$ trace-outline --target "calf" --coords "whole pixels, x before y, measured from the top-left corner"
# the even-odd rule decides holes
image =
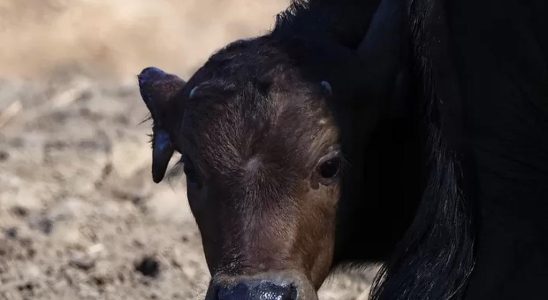
[[[340,6],[319,1],[306,6],[297,1],[286,13],[281,15],[273,32],[258,38],[235,42],[216,53],[187,82],[155,68],[146,68],[139,76],[140,91],[153,119],[153,180],[161,181],[174,151],[180,152],[186,176],[188,199],[201,233],[206,258],[212,278],[206,299],[315,299],[317,290],[334,266],[347,262],[380,261],[387,257],[411,221],[420,192],[418,171],[421,159],[416,133],[417,124],[413,109],[406,102],[410,97],[403,84],[406,72],[400,65],[400,8],[391,1],[385,1],[372,18],[376,3],[359,4],[360,18],[343,20],[359,2],[351,1]],[[319,21],[312,12],[323,15],[331,8],[339,10],[339,15],[327,14]]]
[[[383,267],[372,292],[373,299],[467,299],[542,298],[548,263],[546,236],[548,148],[547,37],[548,5],[542,0],[503,0],[496,3],[472,1],[418,0],[403,1],[313,0],[295,2],[279,19],[273,32],[261,38],[235,43],[215,54],[187,83],[155,69],[144,70],[140,77],[141,90],[154,120],[154,180],[159,181],[174,150],[181,152],[187,175],[189,201],[201,231],[208,264],[213,277],[207,299],[311,299],[331,268],[341,263],[390,259]],[[402,5],[406,7],[405,22],[401,22]]]

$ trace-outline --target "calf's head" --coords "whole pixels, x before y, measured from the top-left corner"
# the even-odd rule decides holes
[[[334,95],[344,86],[332,84],[328,74],[322,74],[316,70],[311,73],[299,67],[306,58],[298,55],[299,61],[284,51],[276,43],[259,39],[253,41],[237,42],[215,54],[188,82],[154,68],[146,68],[139,76],[140,92],[153,118],[153,180],[158,183],[164,175],[169,160],[175,150],[180,153],[186,176],[188,200],[199,227],[209,269],[213,277],[207,295],[207,299],[315,299],[315,293],[329,272],[333,256],[336,209],[345,166],[336,112],[332,108]]]

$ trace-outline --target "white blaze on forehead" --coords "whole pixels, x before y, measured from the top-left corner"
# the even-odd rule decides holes
[[[318,123],[320,125],[326,125],[328,123],[328,119],[327,118],[323,118],[319,120]]]

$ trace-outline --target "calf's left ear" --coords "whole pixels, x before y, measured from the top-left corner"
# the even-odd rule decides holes
[[[174,75],[166,73],[157,68],[151,67],[145,69],[138,75],[138,79],[141,96],[150,112],[153,120],[153,128],[152,145],[153,149],[152,170],[153,181],[157,183],[163,179],[170,159],[174,152],[173,140],[171,136],[171,131],[172,121],[169,116],[170,108],[172,107],[175,95],[184,87],[185,81]]]

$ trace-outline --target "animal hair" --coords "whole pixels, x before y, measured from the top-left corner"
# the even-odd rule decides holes
[[[389,262],[382,267],[376,278],[372,292],[372,299],[450,299],[461,294],[467,278],[470,274],[473,266],[473,238],[471,214],[471,209],[460,186],[461,176],[461,167],[455,153],[448,148],[440,130],[431,125],[428,144],[430,148],[429,175],[428,182],[414,221]]]
[[[371,294],[373,299],[449,299],[462,295],[465,284],[474,266],[474,251],[473,212],[463,182],[462,149],[455,145],[461,123],[448,115],[460,115],[458,110],[447,113],[448,108],[441,105],[442,101],[452,101],[449,110],[453,109],[458,98],[449,99],[438,93],[438,87],[431,62],[447,49],[433,43],[440,34],[432,28],[432,19],[444,11],[431,0],[410,0],[408,9],[411,44],[413,44],[412,57],[415,74],[423,85],[422,98],[414,105],[422,105],[422,115],[423,131],[425,136],[424,149],[428,164],[424,168],[426,181],[414,220],[404,236],[376,277]],[[316,39],[326,39],[347,47],[355,49],[366,33],[373,14],[380,1],[338,1],[322,0],[312,1],[296,0],[291,3],[289,9],[279,15],[272,36],[284,38],[296,36],[309,36]]]
[[[448,117],[448,106],[454,115],[459,115],[458,103],[461,99],[442,94],[439,79],[434,75],[437,65],[432,61],[447,52],[447,39],[438,39],[440,31],[434,31],[432,23],[444,18],[434,18],[443,14],[439,5],[435,6],[436,1],[426,0],[410,1],[409,19],[413,42],[416,73],[422,82],[423,88],[422,94],[425,128],[427,139],[425,146],[428,157],[426,186],[413,223],[389,260],[381,269],[375,280],[371,295],[371,299],[445,299],[462,298],[467,281],[473,269],[475,256],[474,251],[475,240],[474,221],[474,212],[465,179],[468,175],[463,165],[466,150],[456,141],[462,125],[460,117]]]
[[[350,48],[356,48],[362,40],[365,35],[374,12],[380,1],[376,0],[369,1],[355,0],[293,0],[288,8],[277,16],[275,27],[272,32],[272,36],[277,37],[281,36],[286,37],[306,37],[309,39],[327,39]]]
[[[474,239],[472,210],[463,183],[465,174],[459,148],[455,146],[454,136],[446,134],[461,125],[447,120],[444,109],[440,109],[440,100],[447,100],[437,93],[435,80],[432,71],[431,53],[425,51],[433,44],[434,36],[430,35],[423,21],[428,15],[430,0],[415,0],[426,5],[417,7],[410,24],[415,46],[413,56],[417,62],[416,73],[424,84],[424,100],[415,104],[424,104],[424,119],[427,138],[425,145],[429,160],[426,169],[426,182],[421,201],[413,222],[391,257],[382,268],[377,277],[371,295],[373,299],[448,299],[460,296],[474,264]],[[357,48],[366,33],[372,16],[380,1],[340,0],[320,0],[314,1],[294,0],[287,10],[278,15],[275,27],[271,34],[251,42],[247,41],[232,44],[215,55],[207,63],[205,69],[216,69],[212,74],[202,71],[197,73],[195,81],[213,80],[226,77],[240,85],[248,80],[250,75],[257,75],[258,81],[251,87],[258,92],[263,81],[270,81],[264,74],[281,74],[290,70],[271,71],[274,65],[290,65],[297,60],[278,48],[280,41],[295,38],[302,38],[333,41],[337,44],[353,49]],[[207,108],[207,112],[194,111],[186,116],[200,121],[214,112]],[[232,114],[224,110],[220,112],[239,123],[242,119],[235,108]],[[196,98],[208,90],[198,89]],[[264,103],[268,103],[269,97],[261,95]],[[244,101],[250,97],[241,96],[236,100]],[[200,152],[215,154],[213,150]],[[230,86],[226,81],[220,86]],[[230,91],[222,90],[224,96]],[[270,62],[262,67],[266,59]],[[193,86],[193,82],[189,82],[188,87]],[[239,129],[238,125],[230,129]],[[217,146],[222,143],[210,143]]]

